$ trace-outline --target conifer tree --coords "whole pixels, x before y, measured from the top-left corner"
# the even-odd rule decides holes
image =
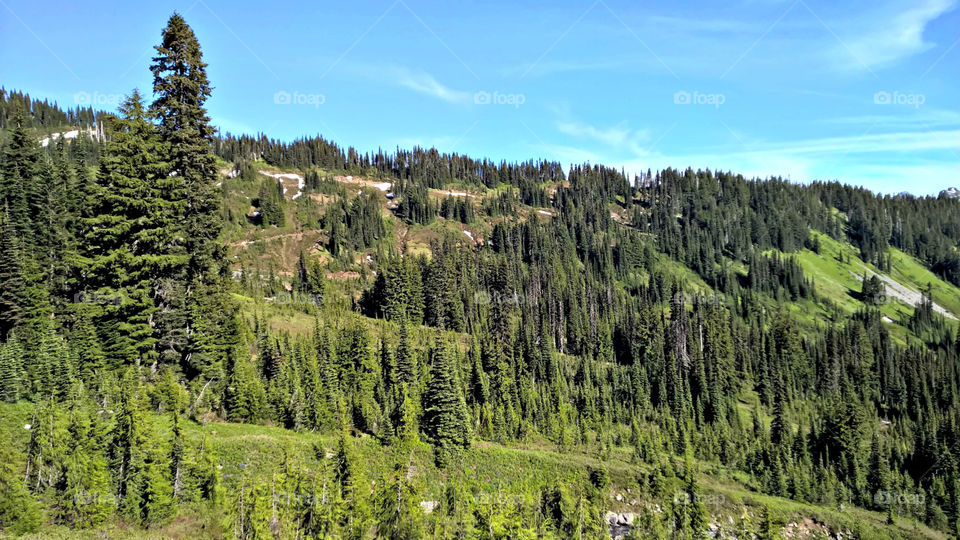
[[[377,483],[377,490],[375,494],[375,515],[377,523],[377,532],[380,537],[396,539],[413,539],[422,537],[423,533],[420,521],[422,514],[419,504],[419,498],[412,479],[408,475],[409,465],[402,460],[397,462],[390,472]]]
[[[27,130],[27,122],[23,109],[18,109],[15,115],[11,134],[0,163],[0,203],[2,203],[16,233],[25,248],[34,248],[34,222],[31,210],[31,197],[44,194],[38,188],[38,177],[41,171],[39,145]]]
[[[145,468],[145,455],[147,443],[146,421],[140,407],[140,389],[139,378],[136,368],[127,368],[122,385],[114,429],[110,432],[107,453],[114,479],[114,483],[121,514],[134,519],[139,519],[142,515],[146,485]]]
[[[21,257],[21,246],[10,214],[9,203],[5,201],[3,213],[0,217],[0,341],[7,339],[12,329],[23,322],[27,314],[27,301],[23,261]]]
[[[136,90],[120,106],[121,116],[113,121],[113,139],[106,144],[96,184],[87,201],[89,217],[83,219],[84,241],[81,282],[85,290],[79,294],[81,301],[93,304],[102,325],[110,328],[110,338],[105,347],[113,362],[132,364],[148,357],[156,342],[151,324],[152,315],[157,309],[153,301],[160,277],[183,262],[183,258],[169,255],[170,246],[175,243],[172,227],[174,215],[162,187],[163,164],[159,160],[159,139],[152,124],[148,120],[140,94]]]
[[[89,408],[83,401],[78,399],[72,402],[68,420],[68,450],[64,457],[61,479],[56,488],[58,494],[60,519],[74,527],[84,528],[98,525],[108,518],[113,506],[113,502],[110,491],[110,477],[107,463],[99,447],[96,413]]]
[[[414,383],[416,379],[416,360],[411,349],[408,323],[405,318],[399,321],[399,339],[395,355],[395,361],[398,383]]]
[[[15,458],[13,445],[0,445],[0,528],[4,533],[16,536],[34,533],[44,524],[45,518],[42,506],[28,488],[25,482],[19,466],[19,460]]]
[[[169,469],[169,464],[165,454],[158,448],[154,447],[149,450],[143,475],[142,502],[141,514],[144,524],[152,524],[162,522],[172,516],[176,509],[174,491],[168,475]]]
[[[441,344],[434,351],[429,381],[423,402],[424,408],[423,424],[426,435],[435,447],[437,464],[442,467],[447,465],[455,452],[468,446],[469,440],[469,426],[463,394],[457,379],[453,355],[448,344]]]
[[[224,309],[225,298],[214,291],[205,291],[204,286],[218,287],[223,261],[223,247],[218,240],[221,227],[216,186],[217,170],[212,144],[214,133],[204,106],[211,90],[200,45],[193,31],[179,14],[173,13],[163,31],[161,44],[155,47],[157,53],[152,64],[154,100],[150,109],[156,120],[165,163],[164,186],[172,200],[179,204],[176,211],[184,243],[165,253],[185,253],[189,260],[183,268],[171,269],[166,286],[156,294],[166,315],[160,319],[161,342],[169,360],[183,363],[193,373],[202,373],[209,377],[216,375],[209,364],[220,359],[209,349]]]
[[[161,44],[157,46],[151,70],[154,76],[154,101],[150,109],[157,118],[160,137],[165,145],[168,174],[180,179],[180,188],[185,199],[184,216],[187,252],[191,255],[190,270],[193,275],[200,275],[212,268],[218,255],[217,235],[219,231],[215,185],[217,173],[211,143],[215,130],[210,124],[204,105],[211,92],[201,49],[195,34],[180,15],[175,13],[169,20],[162,34]]]
[[[26,393],[26,373],[24,367],[23,359],[25,352],[17,336],[13,335],[5,344],[0,344],[0,400],[9,403],[16,403]]]

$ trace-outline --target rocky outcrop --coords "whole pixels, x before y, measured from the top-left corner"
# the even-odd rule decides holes
[[[633,522],[636,515],[630,512],[624,513],[607,512],[605,515],[605,521],[607,522],[611,538],[615,540],[622,538],[629,534],[633,529]]]

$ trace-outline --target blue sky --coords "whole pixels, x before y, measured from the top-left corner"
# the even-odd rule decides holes
[[[262,132],[285,139],[318,133],[363,151],[420,145],[497,159],[603,163],[637,171],[673,166],[730,170],[750,175],[781,175],[797,181],[837,179],[885,192],[935,193],[960,181],[960,0],[888,0],[831,2],[819,0],[642,3],[611,0],[509,2],[493,1],[440,2],[417,0],[246,3],[205,0],[174,2],[37,2],[33,0],[0,0],[0,84],[70,105],[89,102],[109,110],[134,87],[150,90],[150,51],[169,15],[177,9],[194,28],[204,49],[214,93],[208,104],[214,123],[230,132]]]

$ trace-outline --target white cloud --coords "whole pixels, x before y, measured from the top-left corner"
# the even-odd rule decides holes
[[[649,133],[644,130],[632,130],[624,123],[611,127],[603,128],[572,121],[562,121],[556,123],[556,128],[559,132],[573,137],[589,139],[601,143],[610,150],[626,151],[634,155],[645,153],[642,144],[649,141]]]
[[[948,110],[925,110],[904,114],[871,115],[847,116],[829,119],[824,122],[828,124],[838,124],[870,126],[874,128],[892,128],[901,129],[905,128],[928,129],[947,127],[960,127],[960,112]]]
[[[395,68],[389,71],[389,75],[395,84],[422,94],[452,103],[467,103],[473,97],[470,93],[449,88],[436,80],[432,75],[424,72],[417,72],[409,70],[405,68]]]
[[[836,51],[836,55],[852,54],[867,67],[883,66],[904,58],[925,51],[934,45],[924,40],[923,35],[927,24],[955,7],[956,0],[911,0],[910,7],[897,13],[880,14],[880,17],[864,21],[863,33],[853,38],[844,40],[843,50]]]
[[[383,84],[401,87],[423,95],[451,103],[471,103],[473,94],[468,92],[451,88],[438,81],[434,76],[424,71],[414,70],[400,66],[387,66],[360,62],[345,68],[355,76],[365,78]]]

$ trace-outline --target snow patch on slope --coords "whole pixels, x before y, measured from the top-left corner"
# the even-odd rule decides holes
[[[87,128],[89,129],[81,130],[77,129],[64,132],[53,133],[48,137],[43,138],[39,142],[42,147],[46,147],[61,138],[68,140],[76,139],[82,134],[88,135],[95,138],[99,138],[99,134],[97,130],[93,128]]]
[[[264,175],[276,179],[281,182],[284,195],[289,190],[283,182],[285,180],[295,180],[297,183],[297,192],[290,199],[294,200],[301,196],[305,185],[305,179],[303,175],[295,173],[274,173],[260,172]]]

